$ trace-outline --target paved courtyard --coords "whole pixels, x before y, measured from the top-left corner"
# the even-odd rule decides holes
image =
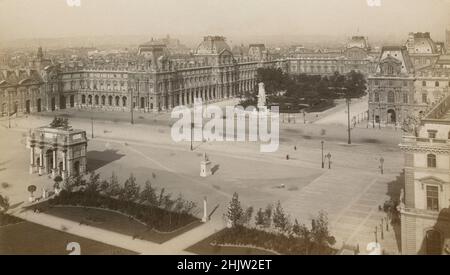
[[[137,114],[136,119],[141,122],[132,126],[126,120],[127,114],[88,112],[82,112],[77,119],[72,113],[71,124],[75,128],[83,128],[91,135],[91,117],[94,117],[94,139],[89,141],[89,168],[97,170],[104,179],[114,171],[122,182],[132,172],[142,185],[148,178],[157,186],[177,195],[181,193],[185,198],[193,200],[200,205],[204,196],[208,198],[209,211],[215,210],[211,217],[212,230],[206,230],[204,234],[194,232],[195,238],[185,236],[171,242],[183,243],[176,248],[187,247],[189,243],[201,240],[206,235],[224,226],[223,215],[233,192],[238,192],[243,206],[264,207],[269,203],[280,201],[290,217],[306,224],[321,210],[328,212],[332,233],[336,236],[339,246],[343,243],[360,246],[361,253],[366,253],[365,246],[375,240],[375,226],[380,227],[381,219],[386,216],[377,209],[391,196],[395,196],[402,170],[403,159],[398,146],[402,132],[391,129],[378,129],[366,128],[364,122],[352,130],[352,145],[347,145],[346,128],[339,124],[305,123],[299,121],[281,124],[280,147],[276,153],[260,153],[258,142],[195,142],[193,153],[188,142],[175,143],[171,140],[168,114]],[[32,183],[38,185],[38,193],[44,185],[51,186],[51,179],[28,174],[29,151],[24,147],[27,129],[48,124],[51,119],[50,115],[14,119],[11,130],[6,128],[7,121],[0,121],[1,149],[3,153],[0,157],[0,180],[9,184],[0,191],[9,195],[15,208],[25,203],[28,193],[25,187]],[[208,178],[200,178],[199,173],[199,162],[205,151],[213,163],[214,175]],[[383,247],[390,253],[399,253],[393,229],[388,232],[384,232]],[[324,140],[324,154],[331,153],[331,169],[328,169],[328,159],[325,163],[325,169],[321,168],[321,144]],[[383,176],[379,169],[380,156],[385,159]],[[330,116],[339,116],[339,111],[329,113],[328,121],[337,121]],[[382,238],[378,230],[377,239]],[[286,160],[287,153],[290,158]]]

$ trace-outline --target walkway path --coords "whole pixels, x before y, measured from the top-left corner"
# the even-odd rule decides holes
[[[185,249],[224,228],[220,223],[212,221],[201,225],[170,240],[162,244],[159,244],[143,240],[134,239],[130,236],[86,225],[79,225],[79,223],[42,213],[36,213],[29,211],[20,212],[15,210],[12,214],[27,221],[42,225],[50,228],[97,241],[136,252],[142,254],[148,255],[187,254],[193,254],[184,250]],[[82,246],[80,251],[83,251]]]

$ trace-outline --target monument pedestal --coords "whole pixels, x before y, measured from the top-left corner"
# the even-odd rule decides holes
[[[204,157],[200,164],[200,176],[203,177],[207,177],[211,175],[212,175],[211,160],[210,162],[205,153],[204,156]]]

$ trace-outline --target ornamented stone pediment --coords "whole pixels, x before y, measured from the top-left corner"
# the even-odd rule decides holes
[[[444,184],[448,184],[448,182],[446,182],[436,177],[432,176],[429,176],[419,179],[419,181],[421,184],[422,189],[424,189],[424,186],[429,184],[432,185],[438,185],[440,188],[442,192],[443,190],[443,186]]]
[[[402,62],[399,60],[391,56],[387,56],[387,57],[380,61],[380,65],[381,73],[384,75],[397,75],[401,73],[402,66]]]
[[[387,57],[381,60],[380,63],[380,64],[389,63],[394,63],[400,65],[403,63],[399,60],[391,56],[387,56]]]

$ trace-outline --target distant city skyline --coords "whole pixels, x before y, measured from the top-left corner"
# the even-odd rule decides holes
[[[445,29],[450,29],[450,0],[381,0],[379,7],[369,5],[368,0],[232,0],[225,1],[215,0],[187,0],[183,1],[167,0],[81,0],[80,7],[70,7],[66,0],[0,0],[0,40],[5,42],[20,39],[40,39],[66,37],[122,36],[122,35],[154,37],[170,34],[174,37],[198,37],[211,34],[223,35],[233,39],[237,45],[247,37],[278,37],[289,42],[292,37],[319,36],[334,37],[349,37],[353,35],[362,35],[371,38],[405,41],[409,32],[431,32],[432,38],[437,41],[445,41]]]

